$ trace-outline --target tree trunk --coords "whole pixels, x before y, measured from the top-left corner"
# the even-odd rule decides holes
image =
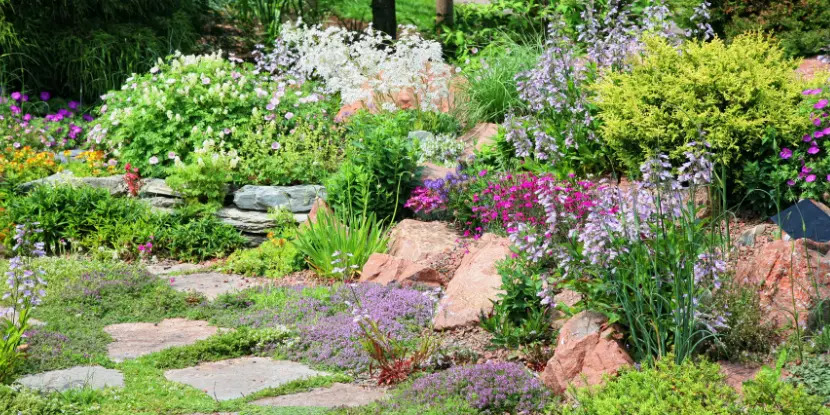
[[[396,40],[397,28],[395,0],[372,0],[373,24],[374,28],[387,34]]]
[[[441,25],[452,26],[453,24],[453,18],[454,14],[453,9],[453,0],[436,0],[436,8],[437,12],[436,21],[439,28]]]

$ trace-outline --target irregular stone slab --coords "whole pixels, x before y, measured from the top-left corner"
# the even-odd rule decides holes
[[[39,185],[49,185],[53,186],[66,184],[76,186],[88,186],[107,190],[113,195],[125,195],[127,192],[127,187],[122,175],[102,177],[76,177],[71,171],[65,170],[41,179],[36,180],[25,183],[19,186],[22,190],[27,191]]]
[[[327,373],[315,371],[303,364],[287,361],[280,361],[258,357],[244,357],[222,361],[201,363],[197,366],[189,368],[165,371],[165,376],[168,380],[185,384],[204,391],[209,395],[218,400],[228,400],[242,397],[266,388],[276,387],[292,381],[326,375]]]
[[[619,333],[614,326],[607,326],[607,318],[599,313],[588,311],[583,311],[572,317],[561,329],[553,357],[549,360],[541,377],[542,381],[557,394],[564,393],[571,384],[578,386],[591,386],[600,384],[606,374],[614,375],[621,367],[633,364],[633,360],[615,338]]]
[[[255,234],[265,234],[277,224],[271,219],[267,213],[259,211],[248,211],[227,207],[217,211],[216,216],[220,218],[223,222],[231,225],[243,232]],[[307,218],[308,214],[295,214],[294,218],[299,223],[305,222]]]
[[[440,286],[442,282],[441,276],[436,270],[415,262],[385,254],[374,253],[370,256],[363,268],[359,281],[362,282],[373,282],[385,285],[395,282],[405,286],[410,286],[416,283],[419,283],[436,286]]]
[[[445,222],[426,222],[409,219],[404,219],[392,231],[390,236],[389,255],[415,262],[428,263],[433,259],[454,249],[458,244],[459,235],[449,228]]]
[[[443,330],[474,324],[478,322],[482,313],[486,315],[492,312],[493,304],[501,290],[501,278],[496,269],[496,263],[507,257],[511,253],[509,239],[486,233],[474,246],[470,247],[470,252],[463,257],[461,264],[447,286],[446,294],[441,300],[439,306],[440,311],[434,320],[434,329]]]
[[[182,201],[182,199],[167,197],[155,196],[141,199],[149,205],[154,208],[161,209],[171,209],[173,208]]]
[[[142,185],[140,193],[144,195],[172,197],[179,197],[180,195],[167,185],[164,179],[149,178],[145,179],[142,179]]]
[[[108,345],[108,355],[114,362],[120,362],[162,350],[167,348],[192,344],[200,340],[206,339],[217,333],[218,329],[205,321],[189,320],[180,318],[162,320],[159,324],[149,323],[125,323],[106,326],[103,330],[116,340]]]
[[[79,366],[67,369],[51,371],[39,374],[26,376],[19,380],[20,384],[30,388],[42,391],[64,391],[70,389],[87,387],[93,389],[102,389],[108,387],[124,387],[124,377],[119,371],[111,369],[107,369],[100,366]]]
[[[208,300],[212,300],[222,294],[241,290],[264,283],[266,280],[262,279],[248,278],[236,275],[232,275],[213,272],[206,273],[197,273],[170,277],[170,283],[171,287],[178,291],[185,292],[189,292],[194,291],[203,294]]]
[[[328,388],[319,388],[306,392],[267,398],[262,399],[251,402],[255,405],[264,406],[291,407],[324,407],[328,408],[341,407],[354,407],[366,405],[385,398],[386,393],[383,389],[370,388],[347,384],[336,383]]]
[[[286,208],[295,213],[305,213],[310,211],[315,199],[319,198],[326,199],[326,193],[325,187],[318,185],[280,186],[263,186],[245,185],[234,194],[234,204],[241,209],[267,212],[271,208]]]
[[[182,273],[198,271],[206,267],[198,264],[182,263],[181,264],[161,265],[152,265],[147,267],[148,272],[153,275],[165,275],[169,274],[182,272]]]
[[[755,378],[755,377],[762,367],[756,365],[737,363],[725,361],[719,361],[720,371],[725,377],[725,382],[739,393],[742,393],[742,387],[744,382]]]

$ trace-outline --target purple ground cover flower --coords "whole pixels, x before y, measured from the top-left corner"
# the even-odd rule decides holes
[[[377,322],[383,331],[390,332],[399,340],[414,339],[431,320],[433,315],[434,302],[429,296],[419,290],[374,284],[355,284],[351,286],[340,286],[333,291],[329,299],[325,300],[303,295],[301,286],[288,288],[289,299],[280,310],[268,310],[255,315],[243,317],[239,323],[256,327],[280,325],[294,327],[300,338],[289,350],[282,351],[291,359],[305,359],[323,365],[329,365],[348,370],[362,371],[368,368],[369,358],[358,342],[362,332],[352,313],[357,302],[363,307],[361,311]]]
[[[515,363],[488,363],[466,366],[456,366],[445,371],[425,376],[415,381],[410,388],[402,394],[401,400],[425,404],[439,404],[450,397],[459,396],[465,400],[474,408],[485,414],[519,413],[529,413],[543,410],[551,394],[539,380],[522,366]]]

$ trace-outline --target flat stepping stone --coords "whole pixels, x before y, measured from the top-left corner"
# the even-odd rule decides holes
[[[240,276],[211,272],[209,273],[199,273],[170,277],[171,287],[178,291],[187,292],[195,291],[204,295],[208,300],[212,300],[222,294],[228,293],[256,286],[265,282],[265,279],[248,278]]]
[[[67,369],[51,371],[33,375],[26,376],[19,380],[20,384],[32,389],[43,391],[64,391],[70,389],[87,387],[93,389],[103,389],[107,387],[124,387],[124,378],[120,371],[109,369],[99,366],[79,366]]]
[[[146,268],[149,273],[153,275],[165,275],[182,272],[184,273],[189,272],[193,272],[204,269],[204,266],[198,264],[182,263],[181,264],[163,265],[151,265]]]
[[[218,400],[226,400],[240,398],[266,388],[277,387],[292,381],[325,375],[328,373],[314,371],[307,366],[296,362],[272,360],[268,358],[254,357],[244,357],[214,362],[206,362],[190,368],[170,370],[165,372],[165,376],[168,380],[185,384],[204,391],[210,396]]]
[[[325,388],[319,388],[306,392],[267,398],[262,399],[252,402],[254,405],[284,407],[324,407],[328,408],[341,407],[354,407],[366,405],[385,398],[386,393],[383,389],[370,388],[347,384],[335,383],[331,387]]]
[[[162,320],[159,324],[151,323],[126,323],[111,325],[104,328],[105,332],[112,336],[115,341],[108,345],[108,355],[114,362],[119,362],[166,349],[172,347],[188,345],[215,335],[219,329],[205,321],[188,320],[180,318]]]

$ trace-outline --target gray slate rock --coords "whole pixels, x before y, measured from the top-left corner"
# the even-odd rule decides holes
[[[286,208],[295,213],[302,213],[309,212],[314,201],[318,197],[325,199],[326,195],[325,187],[318,185],[276,186],[263,186],[245,185],[234,194],[234,204],[241,209],[267,212],[271,208]]]
[[[120,371],[111,369],[107,369],[100,366],[78,366],[68,369],[51,371],[39,374],[26,376],[19,381],[23,386],[42,391],[64,391],[70,389],[81,388],[86,387],[94,389],[102,389],[106,387],[124,387],[124,378]]]
[[[179,197],[179,194],[169,187],[163,179],[151,178],[146,179],[142,179],[142,186],[140,192],[145,195],[154,196]]]
[[[189,385],[197,389],[207,391],[208,395],[218,400],[227,400],[244,397],[262,389],[277,387],[292,381],[326,375],[327,373],[315,371],[303,364],[287,361],[279,361],[268,358],[254,357],[243,357],[224,361],[202,363],[197,366],[183,369],[168,370],[164,375],[168,380]]]
[[[244,233],[257,234],[265,234],[277,224],[271,219],[267,213],[259,211],[247,210],[243,210],[227,207],[217,211],[216,216],[220,218],[223,222],[233,226]],[[307,214],[294,214],[295,220],[299,223],[304,222],[307,218]]]
[[[66,184],[76,186],[89,186],[108,190],[113,195],[125,195],[127,192],[127,187],[122,175],[103,177],[77,177],[70,171],[62,171],[47,177],[22,184],[20,188],[25,191],[30,190],[37,186],[44,185],[56,186]]]

